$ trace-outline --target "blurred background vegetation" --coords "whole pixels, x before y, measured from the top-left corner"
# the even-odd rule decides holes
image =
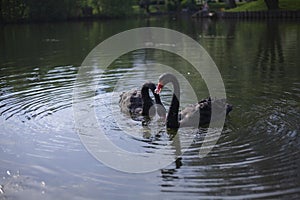
[[[116,18],[134,16],[143,16],[153,14],[172,13],[177,12],[191,13],[201,9],[204,4],[208,3],[210,10],[223,11],[226,9],[231,9],[231,11],[245,11],[275,9],[299,10],[300,6],[300,0],[0,0],[0,23],[23,22],[57,21],[61,20],[76,19],[103,18]]]
[[[113,17],[117,17],[126,16],[132,14],[133,6],[136,1],[132,0],[0,0],[0,18],[1,22],[31,21],[53,21],[71,19],[84,18],[88,18],[94,16]]]

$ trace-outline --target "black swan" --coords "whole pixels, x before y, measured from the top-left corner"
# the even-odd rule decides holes
[[[144,83],[140,91],[133,89],[127,92],[123,92],[120,96],[119,105],[121,109],[121,112],[128,114],[134,119],[136,119],[140,116],[146,116],[144,117],[154,116],[155,114],[155,110],[149,109],[156,104],[156,111],[158,115],[162,118],[165,118],[166,114],[166,112],[165,108],[164,108],[159,95],[154,92],[156,88],[155,84],[151,82],[147,82],[145,83]],[[151,90],[153,94],[155,99],[155,103],[154,103],[149,94],[149,89]]]
[[[159,94],[165,84],[172,82],[174,90],[170,107],[167,115],[166,124],[166,128],[177,129],[180,127],[197,125],[199,127],[207,125],[211,122],[211,117],[212,103],[218,107],[221,111],[226,111],[226,116],[232,109],[232,105],[227,104],[224,99],[216,99],[212,100],[210,97],[202,100],[195,104],[187,106],[186,108],[179,113],[180,89],[179,83],[177,79],[174,75],[169,73],[165,73],[160,76],[157,87],[155,93]],[[199,120],[199,123],[195,122],[195,119]]]

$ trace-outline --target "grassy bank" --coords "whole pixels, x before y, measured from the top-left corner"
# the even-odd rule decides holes
[[[254,11],[265,11],[267,10],[267,6],[265,4],[264,0],[259,0],[255,1],[247,3],[238,4],[238,7],[231,9],[226,10],[226,11],[231,12],[235,12]],[[279,0],[279,6],[280,10],[300,10],[300,0]]]

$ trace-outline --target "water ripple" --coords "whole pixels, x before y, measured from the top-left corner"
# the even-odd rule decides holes
[[[164,123],[153,120],[148,127],[141,126],[141,122],[134,121],[128,116],[121,114],[118,105],[119,93],[141,85],[146,80],[157,81],[160,71],[151,75],[146,73],[141,64],[131,68],[111,68],[100,77],[95,93],[82,94],[83,98],[94,98],[95,104],[90,107],[95,110],[100,126],[112,142],[122,148],[134,152],[142,152],[150,155],[164,149],[160,153],[164,155],[170,155],[178,159],[173,163],[158,171],[154,176],[134,177],[109,171],[105,167],[91,159],[84,149],[78,137],[75,133],[71,106],[73,90],[77,72],[77,68],[72,66],[57,66],[45,72],[40,68],[36,68],[24,73],[18,73],[17,69],[6,68],[2,70],[0,82],[0,105],[1,145],[0,152],[2,156],[1,161],[7,166],[11,166],[17,163],[19,168],[29,171],[33,175],[41,173],[50,176],[62,176],[81,181],[88,182],[80,191],[87,189],[87,185],[110,194],[124,187],[135,192],[139,189],[138,193],[147,196],[154,190],[159,190],[161,197],[172,199],[217,199],[288,198],[299,198],[300,190],[298,173],[300,164],[299,153],[299,117],[299,103],[297,99],[299,92],[299,82],[294,82],[290,88],[278,93],[274,87],[262,91],[248,86],[244,87],[249,93],[247,98],[241,95],[240,100],[235,102],[234,110],[226,122],[224,129],[216,145],[212,146],[212,151],[204,158],[199,159],[199,152],[205,138],[209,141],[214,141],[215,137],[206,137],[209,130],[205,129],[198,130],[182,129],[178,141],[174,142],[173,136],[166,131]],[[161,97],[167,107],[171,97],[171,90],[167,89]],[[145,177],[149,183],[156,184],[156,189],[144,187]],[[76,87],[84,87],[91,82],[87,80],[79,83]],[[183,106],[189,102],[189,97],[182,95]],[[70,181],[76,188],[68,189],[75,192],[79,183]],[[233,97],[238,99],[239,95],[237,91],[233,91]],[[91,168],[84,163],[92,163],[97,167]],[[133,183],[139,183],[128,186],[128,182]],[[104,171],[98,172],[99,168]],[[121,65],[121,61],[116,64]]]
[[[1,83],[0,110],[0,116],[4,116],[7,120],[17,115],[25,120],[29,120],[33,118],[42,118],[60,110],[65,109],[71,106],[72,92],[73,84],[76,74],[76,69],[72,66],[58,66],[44,74],[39,74],[38,69],[34,69],[34,72],[30,72],[10,75],[11,71],[5,72],[8,74],[1,77],[2,82]],[[33,80],[32,76],[37,78]]]

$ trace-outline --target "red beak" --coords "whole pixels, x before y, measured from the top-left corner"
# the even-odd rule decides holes
[[[159,82],[155,90],[155,93],[158,94],[160,93],[164,85],[160,83]]]

